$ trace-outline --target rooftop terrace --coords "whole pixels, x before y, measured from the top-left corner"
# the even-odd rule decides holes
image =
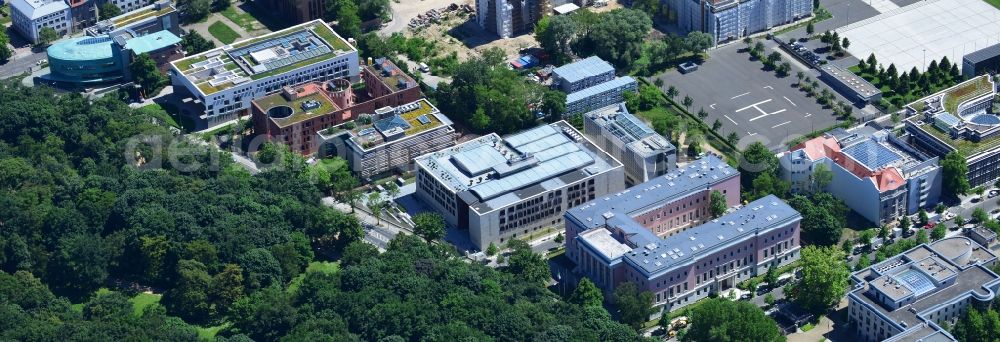
[[[328,114],[339,109],[327,96],[317,89],[303,89],[311,94],[293,99],[289,99],[282,91],[253,101],[264,112],[280,127],[286,127],[290,125],[322,115]],[[277,107],[289,108],[290,110],[271,110]],[[318,87],[318,84],[309,84],[304,87]]]
[[[389,142],[405,137],[413,136],[438,127],[453,123],[435,107],[424,98],[418,101],[393,108],[389,107],[377,110],[383,118],[375,121],[371,124],[358,126],[351,130],[352,140],[363,149],[368,150]]]
[[[193,82],[201,92],[207,95],[247,82],[281,74],[321,62],[322,62],[356,50],[319,19],[256,38],[242,41],[185,58],[172,63],[175,69]]]
[[[592,111],[584,114],[596,123],[606,129],[636,152],[645,157],[652,154],[677,149],[673,145],[628,111],[624,102]]]

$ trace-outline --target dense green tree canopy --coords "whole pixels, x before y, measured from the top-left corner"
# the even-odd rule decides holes
[[[835,247],[823,247],[807,246],[801,250],[800,262],[803,279],[794,287],[793,300],[807,310],[815,312],[820,312],[836,304],[844,295],[848,287],[850,271],[844,260],[845,256],[841,250]]]
[[[695,342],[706,341],[786,341],[785,337],[781,333],[776,323],[759,308],[750,303],[742,301],[733,301],[717,298],[703,300],[691,312],[691,325],[682,340]]]

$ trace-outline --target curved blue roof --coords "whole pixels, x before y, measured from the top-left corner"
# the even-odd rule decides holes
[[[73,38],[58,42],[50,46],[47,50],[48,57],[60,60],[64,60],[83,61],[108,59],[113,57],[112,48],[112,39],[106,36],[101,37],[83,37]]]
[[[983,114],[975,117],[970,120],[973,123],[983,125],[1000,125],[1000,117],[995,115],[987,114]]]

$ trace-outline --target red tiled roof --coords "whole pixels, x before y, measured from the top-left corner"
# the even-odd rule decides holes
[[[852,173],[859,178],[871,180],[873,184],[882,192],[894,190],[904,185],[906,181],[897,168],[889,167],[875,171],[867,169],[864,165],[851,158],[846,157],[841,151],[840,146],[835,138],[828,136],[823,136],[808,140],[792,148],[791,151],[803,150],[810,160],[815,161],[824,158],[829,158],[846,170]]]

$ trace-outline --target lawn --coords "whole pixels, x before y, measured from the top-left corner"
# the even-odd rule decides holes
[[[339,270],[339,262],[314,261],[307,266],[306,271],[291,280],[287,289],[285,290],[289,293],[294,293],[301,284],[304,279],[306,273],[312,272],[335,273]]]
[[[163,295],[158,294],[144,293],[139,293],[131,299],[133,306],[133,311],[136,316],[141,315],[144,309],[154,304],[159,302]]]
[[[11,22],[11,16],[9,6],[8,4],[4,4],[3,6],[0,6],[0,26],[3,26]]]
[[[217,333],[228,326],[230,323],[225,323],[219,325],[207,327],[195,326],[200,341],[214,341]]]
[[[248,31],[252,31],[257,29],[255,24],[258,23],[258,20],[248,13],[238,9],[236,6],[230,6],[221,12],[222,15],[238,25]]]
[[[216,21],[209,26],[208,30],[211,35],[220,41],[225,44],[230,44],[234,42],[241,37],[240,35],[227,25],[220,21]]]
[[[140,108],[137,111],[142,114],[151,116],[161,121],[167,125],[180,129],[186,132],[190,132],[195,128],[195,124],[193,120],[186,116],[180,115],[179,111],[174,106],[167,104],[163,106],[154,103]]]

